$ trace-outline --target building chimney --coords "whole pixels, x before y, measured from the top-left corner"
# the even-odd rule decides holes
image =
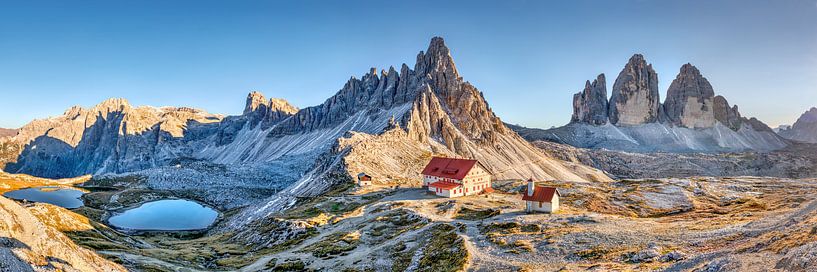
[[[534,186],[535,188],[534,182],[532,178],[530,178],[527,182],[527,194],[528,196],[532,196],[534,192]]]

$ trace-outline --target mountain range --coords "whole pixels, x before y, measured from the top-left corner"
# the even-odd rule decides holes
[[[360,78],[351,77],[337,93],[320,105],[299,109],[282,99],[268,99],[258,92],[249,93],[243,115],[226,117],[187,107],[134,107],[122,98],[109,99],[91,108],[72,107],[60,116],[34,121],[22,127],[12,140],[19,148],[6,159],[5,172],[56,178],[93,174],[99,178],[132,175],[143,177],[150,188],[184,191],[214,204],[228,208],[247,205],[259,201],[270,210],[280,210],[287,205],[266,205],[270,203],[291,203],[295,197],[317,195],[361,172],[365,172],[384,184],[418,184],[420,167],[433,155],[473,158],[485,163],[498,179],[527,178],[587,181],[608,181],[608,177],[597,169],[549,157],[507,127],[493,112],[479,90],[461,77],[442,38],[434,37],[426,51],[418,53],[413,70],[403,63],[399,72],[393,67],[379,72],[373,68]]]
[[[587,81],[583,90],[574,95],[571,122],[566,126],[545,130],[511,126],[521,135],[530,141],[545,140],[580,147],[642,152],[662,151],[667,152],[705,152],[766,151],[784,148],[788,143],[765,124],[755,118],[743,118],[736,105],[731,107],[724,96],[716,96],[712,86],[696,67],[688,63],[681,67],[679,73],[669,86],[666,99],[661,104],[658,86],[658,77],[651,64],[647,63],[641,54],[632,56],[614,82],[611,95],[608,101],[605,74],[600,74],[593,82]]]

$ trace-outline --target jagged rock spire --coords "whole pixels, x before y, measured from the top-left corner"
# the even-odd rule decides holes
[[[259,123],[263,123],[268,126],[287,117],[291,116],[296,113],[298,109],[285,100],[278,98],[272,98],[267,100],[263,94],[257,91],[254,91],[248,94],[243,116],[247,116],[253,126]]]
[[[257,91],[253,91],[248,94],[246,101],[245,110],[244,108],[243,114],[248,114],[254,112],[260,108],[262,111],[266,110],[266,105],[267,101],[263,94]]]
[[[711,85],[706,78],[702,76],[699,70],[694,66],[689,63],[682,65],[679,73],[669,87],[664,105],[664,109],[669,122],[674,125],[692,128],[706,128],[714,126],[716,120],[713,113],[714,91]]]
[[[602,125],[608,123],[608,105],[605,74],[600,74],[591,84],[590,81],[586,81],[584,91],[574,94],[573,103],[574,111],[571,119],[571,123],[586,123],[596,125]]]
[[[634,54],[630,59],[618,76],[613,86],[611,99],[609,103],[609,116],[611,124],[624,125],[634,125],[657,122],[662,111],[658,89],[658,77],[651,64],[648,64],[641,54]]]
[[[444,39],[440,37],[433,37],[426,52],[421,51],[418,55],[414,70],[418,74],[422,75],[430,73],[442,73],[451,79],[455,79],[459,78],[459,75],[452,57],[451,57],[449,48],[445,44]]]

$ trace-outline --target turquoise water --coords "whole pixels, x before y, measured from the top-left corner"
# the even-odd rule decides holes
[[[166,231],[195,230],[204,229],[213,224],[218,216],[218,212],[193,201],[180,199],[174,199],[170,200],[162,200],[145,203],[138,207],[113,216],[108,219],[109,224],[120,229],[137,230],[157,230]]]
[[[83,206],[83,202],[80,198],[84,193],[76,189],[55,187],[37,187],[33,188],[28,188],[7,192],[3,194],[6,197],[17,200],[25,200],[35,202],[47,203],[71,209]]]

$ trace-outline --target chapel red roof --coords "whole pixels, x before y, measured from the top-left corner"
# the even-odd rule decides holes
[[[462,184],[452,182],[444,181],[438,181],[430,184],[429,183],[429,187],[440,188],[440,189],[449,190],[453,189],[460,186]]]
[[[434,176],[462,180],[478,161],[477,160],[461,159],[437,157],[433,157],[429,163],[426,166],[422,172],[423,175]]]
[[[561,196],[557,189],[553,187],[535,186],[533,194],[529,196],[527,192],[527,187],[523,192],[523,200],[527,201],[546,202],[551,202],[554,195],[558,194]]]

